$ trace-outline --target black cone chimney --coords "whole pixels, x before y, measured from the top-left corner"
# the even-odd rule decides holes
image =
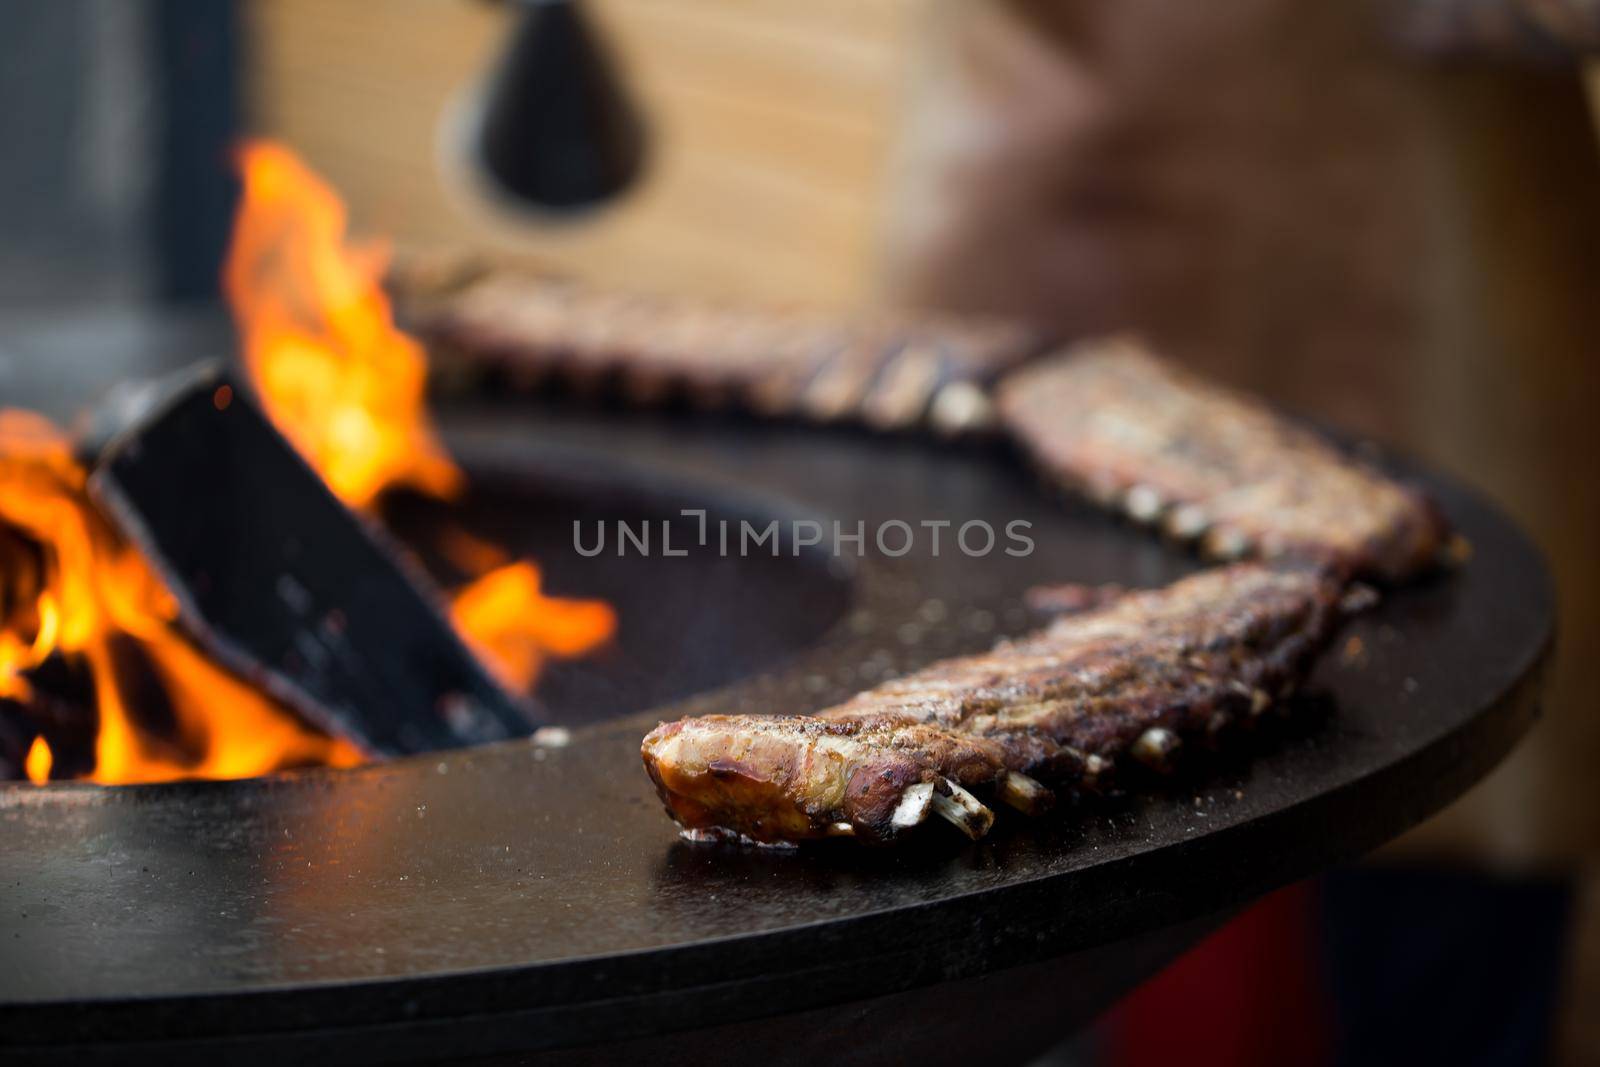
[[[517,22],[507,48],[486,85],[478,126],[469,141],[482,171],[499,191],[525,206],[546,211],[573,211],[593,207],[615,197],[634,181],[643,167],[645,141],[643,127],[622,88],[617,73],[577,0],[519,0]]]

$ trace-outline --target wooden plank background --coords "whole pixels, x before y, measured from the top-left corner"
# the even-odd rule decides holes
[[[498,214],[474,194],[444,144],[448,116],[488,69],[505,39],[512,5],[452,0],[260,0],[245,7],[251,68],[248,97],[254,129],[292,144],[346,195],[357,230],[390,234],[400,246],[487,247],[598,281],[657,291],[711,293],[836,306],[869,300],[879,288],[875,234],[887,167],[915,52],[908,44],[920,0],[697,0],[592,0],[588,9],[612,48],[653,135],[648,173],[632,194],[609,209],[580,219],[535,220]]]

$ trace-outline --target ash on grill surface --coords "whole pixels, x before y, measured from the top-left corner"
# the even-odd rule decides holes
[[[1338,564],[1353,573],[1398,582],[1414,576],[1438,561],[1447,531],[1438,510],[1419,492],[1342,453],[1316,434],[1289,421],[1257,401],[1206,382],[1158,358],[1133,339],[1115,338],[1082,346],[1008,376],[996,395],[1003,420],[1048,474],[1062,484],[1183,540],[1198,540],[1201,550],[1213,558],[1298,557]]]
[[[836,835],[890,841],[936,812],[976,837],[987,829],[987,813],[968,790],[989,791],[1012,806],[1034,811],[1049,799],[1040,783],[1093,786],[1124,757],[1162,766],[1185,737],[1206,738],[1260,714],[1300,683],[1341,618],[1342,581],[1323,569],[1248,563],[1207,571],[1158,590],[1127,594],[1099,608],[1061,618],[1047,628],[980,655],[948,660],[879,686],[812,717],[705,716],[664,724],[644,738],[643,761],[672,817],[689,831],[728,830],[765,843]]]
[[[761,414],[825,422],[855,420],[886,431],[926,424],[949,434],[989,428],[993,418],[986,388],[1003,372],[1043,349],[1044,337],[1009,320],[883,313],[850,321],[815,313],[756,308],[590,290],[574,284],[497,273],[469,282],[447,295],[417,301],[411,317],[418,333],[475,368],[500,371],[515,385],[530,387],[553,378],[581,391],[614,391],[633,403],[650,404],[680,395],[699,406],[737,405]]]

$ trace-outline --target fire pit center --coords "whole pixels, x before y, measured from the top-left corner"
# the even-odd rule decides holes
[[[834,557],[815,544],[795,546],[786,539],[739,552],[737,530],[787,529],[797,519],[824,523],[823,517],[760,490],[673,473],[673,469],[557,445],[522,448],[523,435],[503,427],[499,434],[457,434],[452,443],[471,487],[463,497],[448,501],[404,491],[390,495],[382,509],[386,524],[447,585],[457,576],[436,546],[440,530],[465,528],[521,558],[536,560],[548,595],[604,599],[616,609],[619,629],[613,640],[592,654],[548,660],[539,676],[534,698],[550,723],[567,726],[589,724],[706,691],[768,666],[814,643],[849,611],[855,569],[849,558]],[[724,525],[735,531],[732,550],[722,552],[715,533]],[[697,544],[703,523],[708,544]]]

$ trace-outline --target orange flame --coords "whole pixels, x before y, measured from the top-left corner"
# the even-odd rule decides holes
[[[210,660],[178,630],[176,600],[141,555],[112,529],[86,496],[86,472],[73,456],[69,440],[42,416],[0,410],[0,700],[27,705],[36,699],[34,672],[57,656],[92,679],[97,720],[91,780],[104,783],[247,777],[301,764],[354,765],[364,758],[353,744],[327,737]],[[386,487],[405,484],[442,497],[458,491],[463,478],[439,443],[425,407],[426,366],[419,346],[395,327],[380,285],[381,253],[344,247],[344,210],[334,193],[282,147],[252,142],[239,153],[246,188],[223,281],[242,334],[245,363],[269,416],[346,503],[368,509]],[[545,597],[534,564],[512,562],[496,547],[455,530],[451,554],[465,572],[482,576],[459,593],[451,613],[458,630],[508,686],[530,687],[547,657],[579,656],[608,640],[615,628],[615,615],[605,603]],[[37,784],[66,774],[47,728],[32,740],[22,769]],[[138,680],[159,682],[166,709],[160,729],[149,728]],[[214,402],[226,407],[232,394],[220,388]]]
[[[366,509],[385,487],[403,483],[439,496],[456,491],[461,475],[438,443],[425,407],[426,362],[418,345],[394,326],[390,306],[379,283],[386,257],[378,248],[354,249],[345,247],[345,209],[335,194],[283,146],[249,141],[239,151],[244,191],[224,275],[224,288],[240,330],[244,362],[269,415],[344,502]]]
[[[607,641],[616,629],[615,611],[603,601],[550,598],[541,593],[541,573],[532,562],[522,561],[497,568],[468,585],[454,596],[451,615],[456,627],[508,688],[530,690],[547,656],[570,657],[582,655]]]
[[[335,193],[285,147],[254,140],[238,152],[245,187],[223,282],[242,335],[246,367],[270,417],[342,500],[356,508],[370,508],[385,488],[403,484],[441,497],[460,489],[462,475],[440,446],[426,409],[426,362],[420,346],[396,327],[380,282],[386,258],[379,250],[347,248],[345,209]],[[540,593],[539,573],[532,563],[510,563],[503,552],[456,530],[457,562],[479,579],[457,594],[451,614],[458,631],[506,685],[529,690],[546,658],[581,656],[607,641],[615,631],[615,614],[604,602],[553,599]]]
[[[186,777],[230,778],[257,775],[289,766],[318,763],[352,765],[362,758],[352,745],[322,736],[235,677],[211,663],[175,629],[176,601],[140,555],[109,528],[85,495],[86,473],[73,457],[68,440],[45,419],[29,412],[0,411],[0,588],[4,589],[0,622],[0,696],[27,703],[35,696],[28,673],[56,655],[87,669],[93,681],[98,722],[92,780],[102,782],[160,781]],[[135,717],[126,674],[130,658],[131,649],[163,686],[173,722],[157,736]],[[31,781],[47,781],[54,759],[47,741],[38,736],[26,756],[25,769]]]

